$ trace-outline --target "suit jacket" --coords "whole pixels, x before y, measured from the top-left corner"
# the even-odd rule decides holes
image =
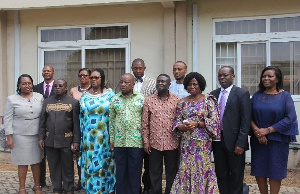
[[[141,93],[146,97],[151,95],[155,93],[156,89],[156,81],[153,79],[149,78],[145,76],[144,80],[143,81],[142,87],[140,93]]]
[[[44,99],[46,99],[44,93],[44,86],[43,88],[44,81],[38,84],[33,87],[33,91],[39,93],[43,95]],[[50,93],[50,96],[49,97],[54,95],[55,93],[54,92],[54,88],[53,85]]]
[[[225,145],[228,150],[233,152],[236,146],[242,147],[246,150],[250,149],[249,148],[248,141],[248,135],[250,130],[251,114],[251,103],[250,96],[249,92],[239,87],[233,86],[228,97],[225,108],[223,118],[223,137]],[[221,88],[211,91],[212,96],[213,94],[218,100]]]

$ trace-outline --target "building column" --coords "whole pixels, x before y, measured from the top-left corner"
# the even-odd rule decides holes
[[[175,27],[176,29],[175,33],[176,37],[176,41],[175,45],[176,51],[176,57],[175,55],[176,61],[185,61],[183,62],[187,63],[187,19],[187,3],[185,2],[176,2],[176,11],[175,15],[176,23]]]
[[[175,54],[175,6],[174,2],[165,2],[167,3],[162,3],[162,4],[164,8],[164,72],[172,77],[172,67],[176,59]]]
[[[4,106],[6,101],[8,84],[7,77],[7,12],[5,11],[0,11],[0,72],[1,76],[0,81],[0,86],[1,90],[0,95],[0,116],[3,116],[4,112]]]

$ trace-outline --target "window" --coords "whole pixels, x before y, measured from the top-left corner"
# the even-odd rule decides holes
[[[273,16],[255,18],[237,19],[232,19],[231,21],[221,20],[214,20],[215,24],[214,35],[213,39],[214,45],[214,75],[215,87],[218,87],[217,74],[218,70],[223,66],[231,66],[234,68],[236,77],[235,82],[236,85],[249,91],[251,95],[258,90],[258,86],[261,72],[266,66],[276,66],[280,68],[283,74],[284,84],[284,89],[290,92],[294,98],[300,98],[300,24],[300,16],[294,15],[290,15],[286,16],[281,16],[271,17]]]
[[[246,20],[230,21],[215,22],[216,33],[214,34],[218,35],[222,35],[239,34],[245,34],[260,33],[264,33],[266,29],[266,21],[262,19],[258,19],[256,20]]]
[[[283,86],[284,90],[290,91],[293,94],[300,94],[300,41],[291,42],[279,42],[271,43],[271,64],[272,66],[276,66],[280,68],[283,74]]]
[[[113,25],[109,26],[97,26],[75,27],[42,28],[40,28],[40,34],[39,49],[40,53],[39,72],[41,72],[44,65],[51,64],[55,70],[55,79],[62,78],[67,80],[69,89],[70,88],[78,85],[78,80],[77,75],[80,68],[86,67],[92,70],[96,68],[101,68],[104,70],[106,77],[106,86],[115,90],[118,91],[118,83],[121,75],[126,72],[129,72],[130,68],[129,59],[129,47],[130,43],[129,38],[129,25]],[[40,74],[39,81],[43,79]]]

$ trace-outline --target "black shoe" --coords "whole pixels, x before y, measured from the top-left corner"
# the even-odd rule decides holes
[[[74,190],[77,191],[81,190],[82,188],[81,183],[77,183],[79,184],[75,185]]]
[[[45,181],[41,181],[43,182],[40,182],[40,185],[42,188],[47,186]]]
[[[149,188],[145,188],[143,192],[143,194],[151,194],[151,189]]]

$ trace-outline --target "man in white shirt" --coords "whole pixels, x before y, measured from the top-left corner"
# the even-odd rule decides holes
[[[169,90],[172,93],[176,95],[180,98],[183,98],[190,95],[184,88],[183,82],[186,74],[187,72],[187,65],[182,61],[177,61],[173,66],[173,73],[175,80],[171,82],[171,84]]]
[[[135,79],[135,85],[133,90],[143,94],[145,98],[153,94],[156,90],[156,82],[155,80],[148,77],[144,73],[146,68],[145,64],[143,60],[139,58],[136,58],[132,63],[132,71],[134,75]],[[144,169],[145,169],[143,174],[142,181],[144,185],[144,189],[143,194],[147,194],[150,193],[151,185],[150,177],[149,172],[149,156],[146,152],[144,155]]]
[[[145,75],[145,71],[146,67],[144,62],[142,59],[138,58],[132,62],[132,67],[131,67],[135,78],[135,82],[134,91],[136,91],[143,94],[146,97],[152,95],[156,90],[156,81],[146,76]]]

